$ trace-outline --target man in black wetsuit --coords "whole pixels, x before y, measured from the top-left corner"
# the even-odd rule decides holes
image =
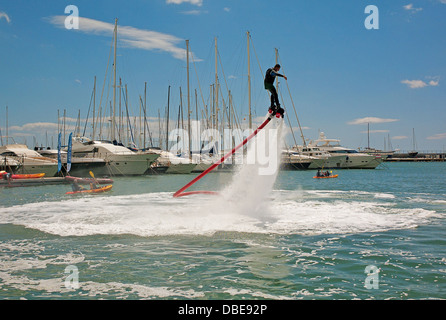
[[[282,77],[287,81],[287,77],[277,72],[280,70],[280,65],[276,64],[273,68],[269,68],[266,73],[264,81],[264,85],[266,90],[270,91],[271,95],[271,103],[270,110],[269,108],[270,113],[280,113],[283,118],[284,109],[280,107],[280,105],[277,92],[274,86],[275,77],[277,76]]]

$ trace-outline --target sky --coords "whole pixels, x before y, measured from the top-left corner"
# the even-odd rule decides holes
[[[279,79],[279,99],[285,108],[297,143],[302,144],[298,122],[307,141],[317,139],[320,131],[330,138],[340,139],[342,145],[353,148],[391,148],[409,152],[414,147],[419,151],[446,151],[446,0],[335,0],[140,0],[124,1],[114,0],[47,0],[43,1],[3,0],[0,4],[0,123],[2,142],[6,143],[6,130],[16,143],[47,145],[57,136],[60,119],[66,114],[66,131],[73,130],[79,114],[83,130],[88,115],[86,135],[91,135],[92,94],[96,77],[96,109],[100,104],[106,117],[112,101],[112,43],[115,18],[118,24],[117,55],[117,78],[122,80],[122,97],[126,85],[130,124],[138,125],[132,116],[138,116],[147,83],[147,115],[153,136],[159,135],[158,122],[164,123],[170,85],[169,107],[172,124],[177,122],[181,101],[183,106],[183,118],[187,117],[187,80],[186,39],[190,47],[189,72],[191,116],[196,119],[195,105],[201,118],[205,106],[212,103],[211,87],[215,82],[215,46],[218,53],[217,75],[220,85],[219,106],[228,106],[230,89],[234,108],[240,121],[246,127],[248,120],[248,31],[251,87],[251,108],[255,124],[265,116],[269,105],[269,95],[262,85],[265,70],[275,65],[277,48],[279,62],[288,80]],[[293,136],[289,133],[286,144],[294,144]]]

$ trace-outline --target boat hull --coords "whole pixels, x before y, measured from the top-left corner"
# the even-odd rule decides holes
[[[312,178],[319,179],[324,179],[333,178],[337,178],[338,176],[338,174],[334,174],[336,175],[325,176],[321,176],[317,177],[319,176],[315,176]]]
[[[106,164],[106,168],[110,176],[122,176],[139,175],[143,175],[154,161],[160,156],[156,154],[141,154],[123,155],[119,155],[109,154],[104,157]]]
[[[13,179],[34,179],[41,178],[45,176],[45,173],[38,173],[34,174],[12,174],[11,177]]]
[[[197,165],[192,163],[181,163],[175,164],[171,163],[166,171],[166,174],[190,174],[192,171]]]
[[[73,191],[66,192],[66,194],[79,194],[98,193],[102,193],[108,191],[112,189],[112,185],[108,185],[100,188],[92,189],[85,190]]]

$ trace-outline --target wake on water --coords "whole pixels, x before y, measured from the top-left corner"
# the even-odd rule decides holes
[[[105,196],[85,197],[56,202],[47,201],[3,208],[0,217],[0,224],[15,224],[62,236],[82,236],[100,234],[130,234],[142,236],[191,235],[211,235],[219,231],[230,232],[242,232],[266,234],[309,234],[370,232],[414,227],[427,221],[437,213],[422,208],[404,209],[398,207],[393,196],[366,192],[358,195],[353,199],[350,191],[322,191],[322,196],[318,191],[288,190],[272,190],[278,174],[283,140],[283,120],[274,118],[248,145],[246,162],[233,177],[232,182],[221,190],[219,196],[194,196],[179,198],[173,198],[170,192],[139,194],[127,196]],[[327,197],[332,197],[334,201],[326,201]]]

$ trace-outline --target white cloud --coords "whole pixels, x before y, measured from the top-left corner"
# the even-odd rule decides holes
[[[420,8],[417,8],[413,7],[413,4],[410,4],[403,6],[404,9],[411,12],[411,13],[415,13],[420,11],[424,9]]]
[[[53,131],[51,130],[56,130],[58,129],[58,125],[57,123],[43,122],[38,122],[34,123],[28,123],[21,126],[11,126],[8,130],[15,131],[28,131],[26,132],[32,131],[45,132],[46,130]]]
[[[352,121],[348,122],[348,124],[353,125],[358,125],[370,123],[386,123],[400,121],[397,119],[389,119],[373,117],[365,117],[363,118],[359,118]]]
[[[387,133],[390,131],[388,130],[372,130],[368,131],[363,131],[360,133]]]
[[[8,24],[11,23],[11,20],[9,16],[5,12],[1,12],[0,10],[0,21],[3,17],[7,22]]]
[[[178,4],[189,3],[193,5],[200,6],[202,6],[203,2],[203,0],[166,0],[166,3],[169,4]]]
[[[223,10],[226,12],[230,12],[231,9],[229,7],[225,7]],[[445,0],[445,1],[446,1],[446,0]]]
[[[431,86],[438,86],[439,84],[439,80],[436,81],[432,80],[429,82],[430,87]]]
[[[118,39],[121,45],[126,47],[152,51],[157,51],[166,52],[172,55],[174,58],[184,60],[186,59],[186,50],[178,45],[184,42],[184,40],[172,35],[150,30],[140,29],[129,26],[118,26]],[[79,27],[78,31],[88,34],[111,37],[114,30],[114,24],[97,20],[81,17],[79,17]],[[45,19],[50,23],[60,28],[65,28],[65,22],[66,16],[52,16]]]
[[[406,84],[411,88],[413,89],[426,87],[427,85],[424,81],[420,80],[402,80],[401,83]]]
[[[189,10],[191,11],[186,11],[182,12],[182,14],[189,15],[199,15],[203,12],[199,10]]]
[[[440,134],[436,134],[432,136],[427,137],[427,139],[431,140],[435,140],[446,139],[446,133],[442,133]],[[446,4],[446,1],[445,2]]]
[[[425,81],[421,80],[409,80],[405,79],[407,80],[402,80],[401,83],[406,84],[409,88],[414,89],[425,88],[423,87],[430,86],[438,86],[439,84],[439,80],[432,80],[427,83]]]
[[[403,140],[409,138],[406,136],[395,136],[390,139],[394,140]]]

